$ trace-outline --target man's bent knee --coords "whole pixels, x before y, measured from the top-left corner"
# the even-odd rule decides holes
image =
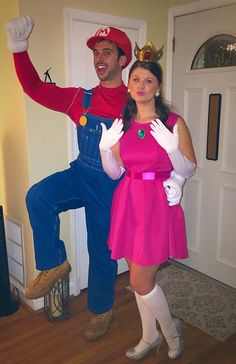
[[[36,183],[38,184],[34,184],[28,191],[26,195],[25,201],[26,201],[27,208],[29,209],[35,205],[38,205],[41,200],[42,202],[43,198],[43,189],[41,185],[40,187],[40,183]]]

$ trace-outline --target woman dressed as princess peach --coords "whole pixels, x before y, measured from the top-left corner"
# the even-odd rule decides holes
[[[142,323],[142,338],[136,346],[127,350],[126,356],[131,359],[143,359],[154,347],[158,352],[164,338],[168,345],[168,357],[173,360],[182,354],[184,346],[180,319],[172,318],[166,298],[161,288],[156,282],[157,272],[161,264],[167,261],[169,257],[175,259],[183,259],[188,257],[184,217],[181,204],[172,205],[168,201],[168,180],[171,176],[184,183],[185,179],[193,175],[196,168],[196,160],[189,130],[184,120],[178,115],[171,112],[162,100],[162,70],[158,61],[162,54],[162,50],[157,51],[150,41],[146,46],[140,50],[136,44],[135,53],[137,60],[130,69],[128,85],[129,97],[124,112],[124,120],[115,120],[111,128],[107,130],[104,124],[100,147],[101,156],[104,170],[111,178],[116,179],[125,174],[115,191],[112,207],[110,232],[108,242],[113,259],[126,258],[130,272],[130,283],[134,292]],[[158,321],[161,331],[157,329],[156,322]]]

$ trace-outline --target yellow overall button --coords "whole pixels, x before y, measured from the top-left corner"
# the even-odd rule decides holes
[[[79,124],[82,126],[85,126],[87,123],[87,117],[84,115],[82,115],[79,120]]]

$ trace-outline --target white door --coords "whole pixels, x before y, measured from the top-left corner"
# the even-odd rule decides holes
[[[86,88],[91,88],[97,85],[99,82],[94,69],[93,62],[92,52],[86,45],[87,39],[96,32],[99,28],[109,26],[114,26],[126,32],[134,46],[135,41],[142,46],[146,41],[146,23],[141,21],[125,18],[121,18],[103,14],[94,13],[73,9],[65,9],[66,35],[68,47],[67,51],[68,85],[79,86]],[[72,279],[73,285],[72,290],[74,294],[78,294],[80,290],[87,287],[88,281],[88,257],[86,239],[87,241],[87,235],[85,221],[85,213],[83,208],[72,211],[72,224],[73,228],[72,237],[72,265],[73,263]],[[70,158],[73,160],[78,156],[76,128],[69,123],[71,130],[71,153]],[[121,259],[118,263],[118,274],[128,270],[125,260]],[[123,81],[127,83],[129,66],[123,72]]]
[[[176,112],[180,113],[187,122],[191,132],[198,162],[198,168],[196,174],[187,182],[183,204],[186,219],[188,242],[190,257],[182,263],[236,288],[236,141],[236,67],[214,68],[191,70],[192,61],[199,48],[209,39],[220,34],[236,36],[236,4],[182,16],[176,17],[174,28],[175,44],[173,78],[173,88],[172,103]],[[218,160],[210,160],[206,158],[209,94],[221,94],[221,104]],[[236,50],[236,42],[232,47]],[[214,54],[217,58],[220,53]]]

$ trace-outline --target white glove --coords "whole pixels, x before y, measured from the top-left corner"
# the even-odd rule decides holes
[[[122,120],[116,119],[115,120],[112,125],[108,130],[105,125],[106,124],[101,123],[102,129],[102,134],[99,146],[101,157],[103,168],[109,177],[115,180],[121,177],[125,170],[116,160],[111,151],[111,147],[116,144],[123,134],[122,127],[123,129],[123,124]]]
[[[26,15],[22,17],[14,19],[6,23],[5,28],[5,29],[7,33],[8,40],[7,44],[9,49],[12,53],[17,53],[25,51],[28,49],[28,39],[32,31],[34,24],[34,22],[32,18]]]
[[[152,121],[150,126],[152,130],[150,132],[155,139],[161,147],[165,149],[170,159],[174,169],[177,174],[185,178],[192,176],[196,169],[196,165],[190,160],[184,156],[178,147],[178,127],[176,123],[173,129],[173,133],[171,133],[159,119],[154,120],[156,121]]]
[[[173,129],[173,133],[169,131],[165,125],[158,119],[151,121],[151,125],[150,126],[152,130],[150,132],[155,139],[162,148],[165,149],[168,154],[178,149],[178,137],[177,124],[175,124]]]
[[[124,133],[122,130],[123,126],[123,122],[122,119],[117,119],[119,118],[115,119],[112,125],[108,130],[105,125],[106,124],[101,123],[102,129],[102,134],[99,146],[100,150],[102,150],[106,151],[111,149],[111,147],[115,145]]]
[[[164,181],[163,184],[167,196],[168,204],[169,206],[173,206],[180,203],[182,196],[183,191],[183,187],[185,183],[185,178],[184,178],[181,176],[176,174],[175,171],[172,171],[171,173],[171,177]]]

